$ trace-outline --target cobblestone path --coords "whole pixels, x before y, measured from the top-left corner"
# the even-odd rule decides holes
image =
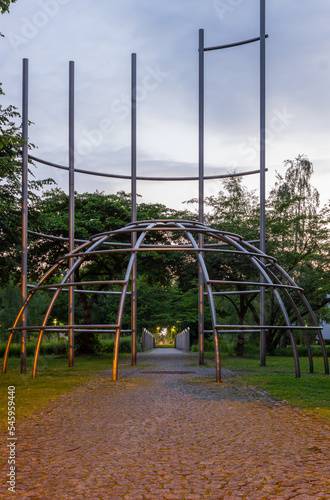
[[[235,386],[234,378],[225,378],[222,385],[215,384],[215,369],[190,365],[197,360],[196,355],[170,350],[157,349],[139,356],[137,367],[122,366],[119,371],[121,379],[116,383],[111,382],[111,373],[105,373],[56,402],[34,418],[23,422],[17,429],[17,499],[124,499],[128,500],[151,499],[185,500],[212,499],[284,499],[307,500],[330,499],[329,446],[330,428],[303,412],[273,401],[261,392]],[[1,468],[3,498],[9,498],[14,494],[4,491],[4,479],[7,465]],[[6,449],[2,442],[2,452]]]

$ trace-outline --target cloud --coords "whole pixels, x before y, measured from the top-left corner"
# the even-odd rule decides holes
[[[96,3],[88,0],[57,0],[32,0],[13,4],[9,15],[3,16],[6,39],[0,41],[0,51],[3,63],[4,103],[21,105],[21,58],[28,57],[30,61],[30,117],[35,123],[30,130],[31,140],[39,146],[38,153],[64,164],[67,158],[67,109],[68,61],[76,61],[76,156],[79,167],[110,171],[129,170],[130,152],[130,128],[129,105],[131,52],[137,52],[139,93],[138,114],[138,167],[141,172],[150,171],[152,165],[159,170],[182,172],[197,168],[198,154],[198,29],[205,28],[205,46],[218,45],[259,36],[259,3],[255,0],[189,0],[160,2],[153,0],[100,0]],[[329,127],[330,40],[328,36],[330,5],[323,1],[307,2],[277,0],[267,3],[267,74],[267,158],[270,178],[284,159],[306,153],[309,157],[322,159],[322,165],[329,161],[328,141]],[[258,162],[259,106],[259,48],[257,44],[205,54],[205,157],[207,168],[256,167]],[[192,189],[181,185],[170,190],[178,196],[191,197]],[[147,197],[162,197],[162,188],[143,188]],[[79,189],[90,188],[94,183],[78,178]],[[322,166],[315,168],[315,177],[326,175]],[[115,181],[102,185],[109,189],[117,188],[120,183]],[[65,175],[57,171],[56,178],[65,183]],[[94,185],[101,186],[98,178]]]

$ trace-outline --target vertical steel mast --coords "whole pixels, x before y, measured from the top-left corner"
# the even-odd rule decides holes
[[[137,217],[137,205],[136,201],[137,197],[136,186],[136,160],[137,140],[136,136],[137,120],[136,82],[137,67],[136,62],[136,55],[134,52],[131,56],[131,221],[136,223]],[[132,340],[131,363],[132,365],[136,365],[137,335],[137,262],[136,257],[132,267],[131,290],[131,318]],[[134,248],[137,240],[136,236],[136,232],[132,232],[131,239],[132,248]]]
[[[69,65],[69,250],[71,253],[74,249],[75,210],[74,193],[74,62],[70,60]],[[68,322],[69,325],[74,325],[74,286],[69,286]],[[74,332],[73,328],[69,328],[69,365],[71,368],[74,364]],[[72,257],[69,261],[69,267],[71,268],[74,263],[74,259]],[[74,282],[74,273],[72,273],[69,280],[70,284]]]
[[[199,33],[199,197],[199,222],[204,224],[204,30],[200,28]],[[201,265],[198,263],[198,302],[199,306],[198,317],[199,353],[199,364],[204,365],[204,279]],[[203,248],[203,234],[198,234],[199,248]]]
[[[265,182],[266,148],[266,83],[265,65],[266,63],[266,34],[265,27],[266,23],[265,6],[265,0],[260,0],[260,250],[265,253],[266,251],[266,225],[265,202],[266,195],[265,190]],[[262,285],[260,288],[260,326],[264,326],[266,323],[266,288]],[[262,327],[260,330],[260,360],[261,366],[266,366],[266,330]],[[262,275],[260,279],[262,283],[264,279]]]
[[[28,245],[28,59],[23,59],[23,75],[22,84],[23,88],[22,103],[22,137],[23,141],[22,150],[22,231],[21,272],[21,297],[22,307],[27,299],[27,267]],[[21,358],[20,371],[22,374],[26,373],[26,353],[27,331],[23,329],[21,333]],[[26,308],[22,316],[22,327],[27,326],[27,314]]]

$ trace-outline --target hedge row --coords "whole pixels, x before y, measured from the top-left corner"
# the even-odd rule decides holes
[[[234,356],[236,352],[236,348],[235,344],[229,343],[221,339],[220,340],[220,352]],[[293,351],[291,346],[284,348],[279,348],[274,352],[274,356],[293,357]],[[260,347],[248,344],[244,346],[244,355],[259,355],[259,348]],[[322,350],[320,345],[312,345],[311,348],[312,354],[314,357],[318,357],[322,356]],[[204,351],[214,352],[214,341],[204,340]],[[307,347],[305,346],[297,346],[298,355],[302,357],[308,357]],[[198,344],[193,344],[191,347],[191,351],[198,352]],[[328,356],[330,356],[330,345],[326,346]]]
[[[67,340],[63,340],[59,341],[42,342],[40,349],[40,355],[63,355],[67,354],[68,350],[68,344]],[[131,353],[131,337],[123,337],[120,340],[119,353]],[[103,354],[109,354],[113,353],[114,347],[114,339],[110,339],[108,340],[101,340],[102,347],[101,352]],[[20,344],[12,344],[10,348],[9,357],[20,357]],[[36,342],[27,342],[27,356],[34,356],[36,346]],[[5,352],[6,347],[6,343],[0,343],[0,357],[3,357]],[[141,347],[138,343],[137,348],[138,352],[141,351]]]
[[[49,342],[42,342],[40,349],[40,355],[62,355],[67,353],[68,344],[66,340],[62,340],[58,342],[53,341]],[[9,355],[11,357],[15,357],[20,358],[20,344],[12,344],[10,348]],[[36,342],[27,342],[27,356],[33,356],[35,351],[36,346]],[[0,346],[0,356],[3,357],[7,345],[3,342]]]

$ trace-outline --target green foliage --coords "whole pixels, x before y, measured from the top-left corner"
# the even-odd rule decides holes
[[[131,337],[121,337],[120,340],[119,352],[122,353],[131,353],[131,346],[132,344]],[[114,346],[115,340],[113,337],[112,339],[108,339],[106,340],[102,339],[101,341],[102,347],[102,353],[105,354],[112,354],[114,350]],[[137,352],[141,352],[141,345],[137,343]]]
[[[220,338],[219,341],[219,347],[221,355],[225,354],[230,355],[234,355],[235,349],[235,347],[233,343]],[[209,352],[213,358],[213,356],[215,349],[214,340],[205,339],[204,342],[204,353],[205,351],[207,357],[209,357]],[[199,352],[199,348],[198,343],[194,343],[196,344],[191,345],[191,351],[194,352]]]
[[[9,333],[8,331],[12,326],[21,307],[21,291],[19,287],[11,285],[9,285],[1,290],[0,291],[0,341],[3,341],[8,338]],[[41,324],[43,318],[49,302],[49,297],[47,293],[41,292],[40,293],[37,301],[31,303],[28,314],[29,325],[37,325]],[[14,334],[14,341],[19,341],[19,333]],[[33,336],[33,333],[28,333],[28,339]]]
[[[0,0],[0,6],[1,14],[8,13],[9,13],[10,5],[12,3],[14,3],[18,0]]]
[[[59,341],[43,341],[40,348],[40,356],[57,355],[65,355],[68,351],[68,342],[66,338]],[[99,345],[98,344],[99,352],[95,354],[113,354],[115,338],[110,339],[101,339]],[[121,337],[119,351],[121,353],[131,353],[131,337]],[[12,343],[9,352],[9,357],[13,357],[20,358],[20,343]],[[31,357],[34,356],[36,345],[36,341],[27,342],[27,357]],[[6,347],[6,343],[0,343],[0,357],[3,357]],[[141,345],[137,344],[137,351],[141,353]]]
[[[284,348],[282,347],[278,347],[274,352],[274,356],[291,357],[293,356],[293,351],[291,346],[289,346]],[[317,345],[311,345],[311,351],[313,356],[320,357],[322,356],[322,350],[321,346]],[[302,345],[298,345],[300,346],[297,346],[297,351],[299,356],[307,356],[308,354],[307,347]],[[328,356],[330,356],[330,346],[326,346]]]
[[[329,282],[330,266],[329,229],[330,213],[328,207],[320,208],[318,193],[310,184],[313,168],[307,157],[299,156],[294,160],[285,162],[285,175],[280,174],[267,202],[267,252],[277,258],[280,264],[304,290],[319,320],[329,320]],[[145,327],[155,334],[159,328],[167,328],[177,333],[190,326],[192,343],[197,342],[198,309],[197,284],[197,260],[194,254],[158,251],[138,254],[138,329]],[[259,207],[255,193],[244,187],[240,178],[225,179],[220,193],[205,200],[209,210],[205,222],[212,227],[243,235],[244,240],[259,239]],[[113,196],[98,192],[76,194],[75,207],[76,222],[75,237],[84,241],[91,235],[121,228],[130,221],[131,197],[122,191]],[[46,233],[68,238],[68,196],[59,189],[51,189],[38,198],[30,198],[30,228],[39,233]],[[91,294],[75,294],[75,312],[78,323],[117,324],[118,298],[93,293],[107,288],[103,286],[90,286]],[[259,294],[247,295],[215,296],[215,302],[218,315],[225,324],[259,324]],[[236,281],[259,281],[259,273],[249,260],[230,254],[204,253],[210,277]],[[75,281],[123,279],[126,271],[129,254],[100,254],[93,260],[87,261],[75,272]],[[41,236],[31,237],[29,252],[29,281],[35,281],[62,255],[68,252],[68,243],[62,240],[51,241]],[[196,219],[196,215],[189,212],[175,212],[160,204],[146,205],[138,204],[138,220],[173,218]],[[8,247],[9,231],[0,233],[0,257],[4,263],[3,282],[19,271],[19,246],[12,242],[9,253],[1,245],[1,234]],[[12,310],[19,307],[18,292],[5,290],[0,296],[0,323],[9,328],[13,318]],[[76,336],[75,347],[79,353],[97,353],[102,351],[99,335],[80,331]],[[183,242],[184,234],[176,233],[150,232],[144,241],[155,244],[167,244]],[[236,354],[241,356],[258,348],[259,337],[242,333],[237,336]],[[67,296],[62,292],[51,314],[50,322],[67,323]],[[272,295],[267,293],[267,323],[283,325],[282,314]],[[287,342],[282,330],[274,328],[267,333],[268,352],[273,353],[280,344],[285,346]],[[44,301],[32,298],[29,325],[33,320],[37,323],[44,312],[47,294]],[[123,329],[131,329],[129,296],[124,309]],[[205,317],[205,330],[212,329],[210,313],[206,300]],[[17,177],[10,168],[4,184],[10,179],[17,183]],[[303,315],[305,308],[299,297],[294,297]],[[63,270],[52,277],[55,282],[63,278]],[[294,312],[284,297],[285,304],[294,320]],[[18,212],[18,191],[12,200]],[[124,235],[120,241],[129,243],[129,235]],[[298,344],[304,344],[304,339],[297,333]],[[240,286],[231,285],[228,290],[240,290]],[[206,243],[212,243],[211,238],[205,237]],[[224,289],[215,285],[216,292]]]
[[[47,342],[47,341],[42,343],[40,349],[40,356],[49,355],[63,355],[67,353],[68,347],[68,341],[64,339],[58,342],[53,341]],[[20,356],[20,344],[16,343],[12,343],[10,349],[9,356],[19,358]],[[36,342],[27,342],[27,357],[31,357],[34,356],[36,345]],[[0,356],[3,358],[6,347],[6,343],[0,343]]]

